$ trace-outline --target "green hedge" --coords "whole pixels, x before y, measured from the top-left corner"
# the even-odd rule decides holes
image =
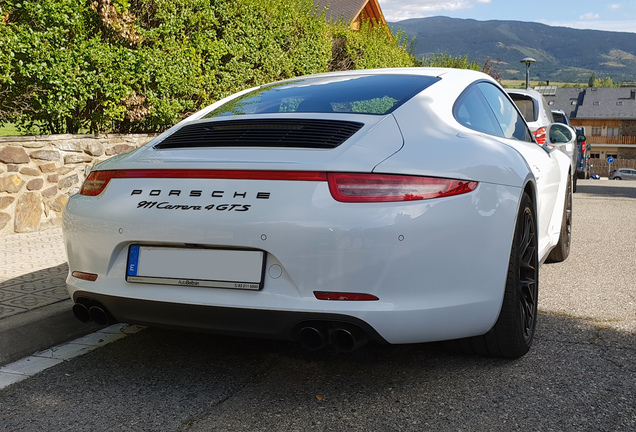
[[[56,133],[155,132],[164,130],[188,115],[220,98],[249,87],[300,75],[336,70],[402,66],[412,66],[417,63],[400,38],[391,38],[385,27],[374,28],[364,24],[360,32],[353,32],[341,24],[326,22],[323,15],[317,13],[310,0],[0,0],[0,98],[0,122],[13,122],[23,132]]]

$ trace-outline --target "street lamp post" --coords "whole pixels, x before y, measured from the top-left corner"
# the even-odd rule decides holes
[[[529,87],[529,72],[530,64],[535,63],[536,61],[534,58],[526,57],[519,62],[527,64],[526,65],[526,89],[530,88]]]

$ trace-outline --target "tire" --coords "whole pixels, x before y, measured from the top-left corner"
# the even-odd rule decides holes
[[[577,185],[578,177],[575,175],[573,178],[573,185],[572,192],[575,193],[576,193],[577,189]]]
[[[570,179],[568,179],[563,216],[559,238],[557,245],[553,248],[547,258],[547,261],[552,263],[564,261],[569,256],[571,243],[572,219],[572,187]]]
[[[538,292],[539,280],[538,241],[535,208],[528,194],[524,192],[518,214],[510,257],[504,296],[499,316],[493,328],[485,335],[459,340],[458,343],[461,350],[469,353],[516,359],[526,354],[529,350],[533,341],[538,313]]]
[[[613,180],[622,180],[622,178],[620,177],[614,177]]]

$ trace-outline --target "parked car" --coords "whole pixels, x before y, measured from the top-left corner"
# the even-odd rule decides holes
[[[535,138],[539,144],[546,144],[546,129],[550,124],[555,122],[552,110],[550,110],[546,101],[542,94],[532,89],[505,89],[513,100],[521,113],[526,120]],[[578,176],[575,169],[578,157],[578,142],[576,133],[573,129],[571,135],[574,138],[567,143],[559,145],[559,149],[567,154],[571,161],[572,169],[571,174],[572,188],[573,192],[576,192]],[[568,120],[566,127],[570,128]],[[548,145],[555,144],[548,141]]]
[[[578,139],[578,156],[576,166],[576,172],[579,179],[590,179],[590,156],[592,148],[591,144],[587,143],[586,136],[585,127],[579,126],[574,127],[578,137],[585,137],[585,139]]]
[[[574,129],[578,137],[577,154],[575,163],[576,169],[576,175],[578,179],[588,179],[590,176],[589,157],[591,150],[591,145],[587,144],[586,139],[580,139],[580,137],[586,137],[585,128],[581,126],[572,126],[568,117],[564,110],[551,110],[555,122],[566,124]],[[576,192],[576,187],[574,191]]]
[[[572,157],[575,168],[575,171],[573,179],[573,192],[576,192],[578,179],[589,178],[589,173],[590,169],[589,164],[589,155],[592,147],[586,143],[585,128],[580,126],[572,126],[564,110],[551,110],[555,122],[565,124],[573,128],[577,136],[576,144],[570,149],[566,148],[566,152]]]
[[[483,73],[460,69],[406,68],[340,72],[295,78],[237,93],[196,113],[135,151],[109,159],[94,168],[77,194],[70,197],[64,215],[64,234],[69,264],[68,287],[75,315],[83,321],[120,322],[297,341],[314,350],[329,344],[348,352],[369,340],[397,344],[457,339],[467,351],[510,358],[522,357],[531,346],[538,316],[538,268],[546,260],[566,260],[571,242],[572,200],[569,157],[549,145],[538,146],[514,104],[497,82]],[[558,123],[546,126],[547,143],[564,138],[571,129]]]
[[[636,180],[636,169],[619,168],[621,169],[612,170],[609,174],[609,180]]]
[[[510,96],[527,122],[530,129],[538,143],[543,145],[545,143],[547,126],[555,122],[551,111],[544,97],[537,91],[530,89],[505,89]]]
[[[565,124],[571,127],[572,127],[568,118],[564,110],[551,110],[552,115],[554,120],[554,122]]]

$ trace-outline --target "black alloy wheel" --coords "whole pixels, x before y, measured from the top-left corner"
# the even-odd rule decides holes
[[[515,359],[521,357],[529,351],[534,337],[538,314],[539,263],[538,256],[538,242],[536,216],[534,205],[528,194],[524,192],[518,214],[509,262],[508,272],[503,301],[499,316],[493,328],[485,335],[464,339],[458,341],[460,349],[470,353]]]
[[[536,224],[533,212],[528,206],[524,210],[522,224],[522,231],[520,236],[518,268],[518,279],[520,292],[519,305],[521,324],[525,344],[529,348],[532,342],[536,325],[538,309],[538,254]]]

